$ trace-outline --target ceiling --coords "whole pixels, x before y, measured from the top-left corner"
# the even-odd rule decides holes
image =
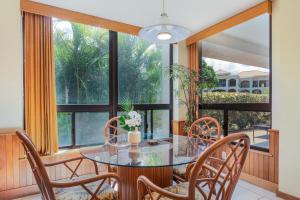
[[[34,1],[63,8],[88,14],[121,22],[143,27],[159,23],[159,17],[161,12],[162,0],[63,0],[34,0]],[[181,25],[189,29],[194,33],[204,29],[207,27],[223,20],[249,8],[263,1],[264,0],[165,0],[166,10],[170,19],[170,23]]]
[[[228,35],[229,35],[238,39],[252,43],[259,45],[263,47],[269,47],[269,34],[270,30],[269,15],[265,14],[250,20],[232,28],[221,33]]]

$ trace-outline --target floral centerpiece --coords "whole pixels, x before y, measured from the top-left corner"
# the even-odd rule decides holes
[[[123,114],[119,117],[119,121],[120,125],[124,130],[128,131],[128,142],[132,144],[139,144],[141,140],[141,134],[138,129],[141,125],[141,115],[137,112],[133,110],[133,106],[130,100],[128,99],[124,99],[121,105],[122,111],[123,109]]]

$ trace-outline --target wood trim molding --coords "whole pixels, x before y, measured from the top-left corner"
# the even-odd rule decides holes
[[[180,135],[185,135],[184,130],[185,121],[184,120],[178,121],[179,120],[174,120],[172,121],[173,129],[173,134]]]
[[[240,178],[245,181],[255,185],[257,186],[273,192],[276,192],[278,187],[278,185],[277,184],[260,178],[255,176],[250,175],[244,172],[242,172]]]
[[[33,13],[45,16],[54,17],[79,23],[87,24],[89,25],[96,26],[115,31],[120,32],[122,32],[134,35],[138,35],[138,33],[141,28],[141,27],[136,26],[111,20],[94,16],[61,8],[44,4],[35,2],[28,0],[21,0],[20,2],[21,10],[27,12]]]
[[[191,45],[193,43],[197,42],[215,34],[235,26],[251,19],[266,13],[272,14],[272,3],[267,0],[263,2],[240,13],[207,28],[199,32],[194,34],[188,38],[187,37],[186,43],[187,45]]]
[[[277,196],[283,199],[288,200],[300,200],[300,198],[296,197],[280,191],[278,190],[277,189],[276,194]]]
[[[40,193],[40,191],[37,185],[30,185],[32,186],[27,186],[19,188],[12,189],[8,190],[0,191],[0,196],[2,200],[8,200],[17,198],[21,198],[27,196],[38,194]]]
[[[17,130],[18,130],[22,128],[0,128],[0,134],[15,134]]]

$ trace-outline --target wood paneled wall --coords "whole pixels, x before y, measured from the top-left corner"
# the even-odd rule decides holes
[[[274,183],[278,183],[278,153],[279,139],[279,135],[278,131],[274,130],[270,130],[270,140],[269,153],[255,150],[250,150],[250,151],[247,157],[245,166],[243,170],[244,173],[269,181]]]
[[[35,184],[35,180],[33,175],[29,164],[25,158],[24,160],[24,151],[22,146],[19,140],[15,134],[0,134],[0,200],[15,198],[24,195],[36,193],[39,191]],[[50,178],[53,180],[57,180],[67,178],[71,175],[67,168],[62,165],[58,166],[47,168]],[[56,155],[43,157],[43,162],[53,162],[66,159],[80,156],[79,152],[75,150],[71,150],[73,151],[62,152]],[[83,161],[79,169],[78,170],[79,174],[87,174],[95,172],[93,163],[89,161]],[[70,166],[74,169],[78,161],[73,161],[75,162],[70,163]],[[99,172],[106,170],[105,166],[103,165],[99,167]]]

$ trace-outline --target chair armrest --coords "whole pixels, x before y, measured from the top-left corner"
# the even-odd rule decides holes
[[[55,162],[44,163],[44,166],[47,167],[55,166],[61,164],[63,164],[69,162],[77,161],[78,160],[82,160],[86,158],[83,157],[75,157],[77,158],[73,158],[62,160]]]
[[[156,185],[150,181],[147,177],[143,176],[139,176],[138,181],[137,179],[138,187],[138,194],[139,198],[137,199],[141,200],[145,198],[143,197],[147,194],[149,194],[151,198],[152,199],[153,199],[152,194],[150,193],[155,192],[165,197],[178,200],[187,200],[188,198],[188,196],[186,195],[176,194],[166,190]]]
[[[190,162],[187,166],[186,171],[186,177],[185,175],[186,180],[188,180],[191,174],[191,172],[195,164],[195,162],[191,163]]]
[[[192,172],[193,166],[194,168],[195,163],[191,163],[189,164],[188,165],[186,171],[186,178],[188,182],[190,176]],[[202,164],[204,165],[202,166],[203,170],[207,170],[213,174],[217,174],[218,172],[216,169],[206,164]],[[204,176],[203,175],[203,174],[200,173],[200,175]],[[222,177],[222,173],[220,176]],[[208,175],[207,178],[209,177]]]
[[[108,173],[103,175],[98,175],[94,177],[89,178],[76,181],[63,182],[51,181],[50,183],[52,187],[59,188],[65,188],[70,187],[79,186],[87,184],[98,181],[102,180],[103,182],[108,179],[111,178],[115,179],[117,181],[119,189],[121,187],[121,183],[120,179],[118,175],[114,173]]]
[[[75,175],[79,176],[76,173],[77,170],[81,164],[83,160],[88,160],[92,162],[93,162],[95,170],[95,174],[97,175],[99,174],[98,169],[97,163],[94,161],[88,159],[84,157],[77,157],[73,158],[62,160],[56,162],[48,163],[44,163],[44,166],[47,167],[51,167],[62,164],[72,173],[71,178]],[[71,169],[70,166],[66,163],[73,162],[75,161],[80,161],[77,164],[76,168],[75,169]]]

